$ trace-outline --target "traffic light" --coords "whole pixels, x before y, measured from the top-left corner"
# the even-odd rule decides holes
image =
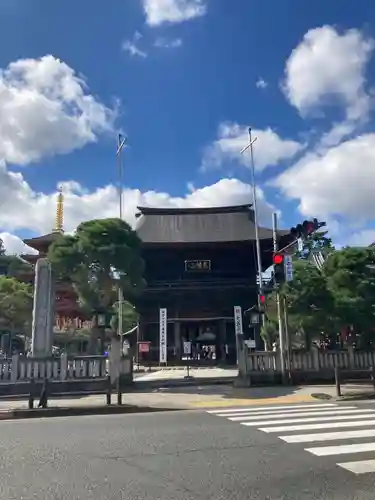
[[[318,219],[314,218],[311,222],[311,220],[305,220],[302,224],[298,224],[296,227],[292,227],[290,231],[291,235],[297,239],[298,238],[307,238],[313,233],[322,227],[326,225],[326,223],[324,222],[319,222]]]
[[[283,255],[279,253],[275,253],[273,256],[274,280],[276,284],[280,284],[285,282],[285,266],[284,257]]]

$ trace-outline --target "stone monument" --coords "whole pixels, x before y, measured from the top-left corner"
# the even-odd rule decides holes
[[[35,268],[34,298],[32,324],[32,357],[48,357],[52,355],[53,336],[55,299],[55,295],[53,275],[51,264],[46,258],[41,258],[37,260]]]

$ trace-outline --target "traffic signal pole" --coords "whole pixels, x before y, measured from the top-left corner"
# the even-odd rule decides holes
[[[285,383],[285,360],[284,339],[284,335],[283,320],[281,306],[280,296],[278,288],[276,288],[276,295],[277,311],[279,331],[279,340],[280,360],[281,368],[282,382]],[[275,254],[278,250],[277,231],[277,213],[273,213],[273,248]]]

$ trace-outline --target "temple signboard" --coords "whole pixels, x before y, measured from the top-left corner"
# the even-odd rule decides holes
[[[54,331],[58,332],[58,331],[81,330],[90,330],[92,327],[92,321],[84,321],[77,317],[63,317],[59,315],[55,315],[55,324]]]
[[[211,260],[185,260],[185,271],[188,272],[192,272],[211,271]]]

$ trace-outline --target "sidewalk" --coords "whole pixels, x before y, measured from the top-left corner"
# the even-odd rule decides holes
[[[235,388],[230,384],[225,385],[210,385],[178,387],[167,387],[145,391],[135,391],[122,394],[122,406],[117,406],[117,395],[112,393],[112,404],[107,407],[105,395],[98,395],[63,398],[55,398],[48,400],[48,409],[40,409],[28,410],[28,400],[0,400],[0,420],[19,418],[26,418],[54,416],[85,415],[183,410],[202,410],[210,408],[232,407],[239,406],[307,403],[325,399],[337,400],[335,386],[331,385],[317,386],[279,386],[271,387]],[[375,398],[375,392],[372,385],[358,384],[346,384],[341,386],[343,401],[356,399],[368,401]]]

